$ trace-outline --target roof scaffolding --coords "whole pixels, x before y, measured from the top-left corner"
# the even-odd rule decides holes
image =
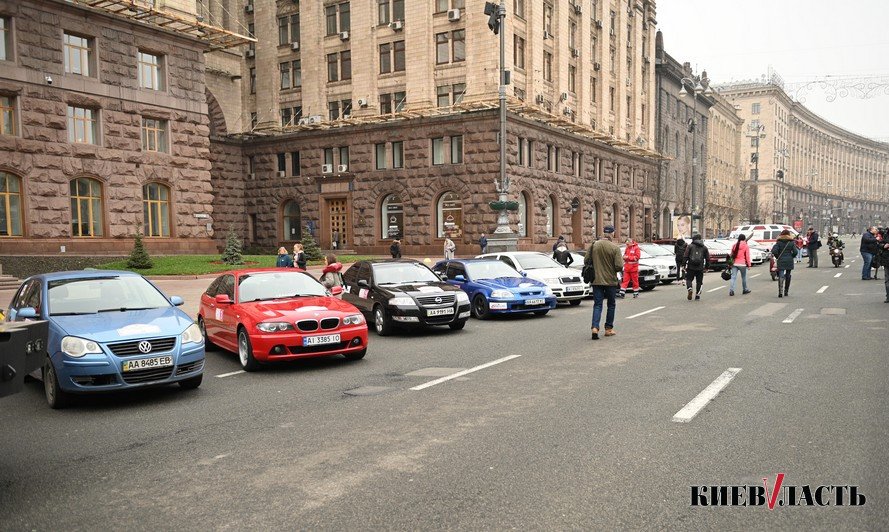
[[[499,108],[499,102],[496,98],[455,104],[447,107],[418,109],[385,115],[369,115],[329,121],[321,119],[317,121],[305,120],[301,123],[280,127],[257,128],[252,131],[232,136],[244,138],[269,137],[288,133],[304,131],[320,131],[352,126],[391,123],[407,120],[495,110]],[[625,142],[603,132],[597,131],[586,125],[573,122],[567,119],[548,112],[536,106],[528,104],[513,96],[508,96],[507,109],[511,113],[547,124],[574,134],[581,135],[635,155],[658,160],[669,160],[669,158],[652,150]]]
[[[115,15],[135,22],[181,34],[200,40],[207,44],[210,50],[219,50],[234,47],[256,41],[256,39],[246,36],[200,21],[195,17],[186,16],[153,7],[153,2],[142,0],[66,0],[71,3]]]

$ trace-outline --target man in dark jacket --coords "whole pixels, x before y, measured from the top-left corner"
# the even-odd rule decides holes
[[[871,272],[872,264],[874,257],[879,251],[879,244],[876,238],[877,228],[873,226],[862,234],[860,246],[860,251],[863,260],[862,271],[862,280],[868,280],[872,279]]]
[[[619,284],[617,273],[622,271],[624,265],[620,249],[612,240],[615,231],[613,226],[606,226],[603,231],[605,237],[592,243],[585,258],[585,264],[593,264],[595,271],[595,277],[592,282],[594,302],[591,331],[592,340],[599,340],[599,326],[602,314],[603,301],[607,299],[607,310],[605,320],[605,336],[615,336],[613,329],[616,311],[616,298]]]
[[[488,245],[488,240],[485,233],[482,233],[480,238],[479,241],[480,250],[481,254],[483,254],[487,253]]]
[[[812,268],[818,268],[818,260],[817,251],[821,246],[819,235],[817,231],[815,231],[813,227],[809,227],[807,234],[807,244],[809,263],[807,267]]]
[[[555,252],[558,246],[565,243],[565,239],[563,235],[559,235],[558,239],[556,241],[553,245],[552,247],[552,251]]]
[[[709,252],[703,242],[701,234],[695,234],[692,238],[692,242],[687,247],[683,256],[683,263],[686,273],[687,299],[692,300],[694,294],[694,300],[700,300],[703,281],[703,276],[710,262]],[[696,289],[693,295],[692,283],[693,279],[695,281]]]
[[[400,240],[395,240],[390,246],[390,253],[393,259],[398,259],[402,258],[402,252]]]
[[[677,279],[682,279],[684,276],[683,268],[685,252],[688,245],[686,241],[681,236],[675,240],[674,249],[675,260],[677,268]]]
[[[563,242],[558,245],[556,249],[553,253],[552,258],[559,262],[563,267],[568,267],[572,264],[574,260],[566,244]]]
[[[779,236],[771,251],[776,260],[776,264],[778,271],[778,298],[789,296],[789,288],[791,280],[791,273],[794,267],[794,258],[799,251],[789,230],[783,230]]]

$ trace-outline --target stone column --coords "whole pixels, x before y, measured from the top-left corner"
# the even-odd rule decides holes
[[[254,17],[255,33],[257,37],[255,61],[256,75],[256,97],[257,129],[280,126],[279,98],[280,84],[280,76],[277,55],[277,8],[275,0],[254,0]]]

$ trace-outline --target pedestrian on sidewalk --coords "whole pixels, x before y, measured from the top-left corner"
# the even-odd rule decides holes
[[[558,262],[558,263],[567,268],[572,264],[574,260],[566,244],[563,240],[557,247],[553,253],[552,258]]]
[[[676,240],[674,246],[674,252],[677,269],[677,279],[680,279],[684,278],[684,259],[686,250],[688,245],[684,238],[680,235]]]
[[[294,256],[293,260],[294,266],[306,271],[307,259],[302,243],[296,243],[293,250]]]
[[[776,260],[778,272],[778,298],[789,296],[789,288],[791,281],[791,274],[794,267],[794,257],[798,251],[789,230],[785,229],[780,234],[771,251]]]
[[[279,247],[276,263],[276,267],[293,268],[293,260],[286,248],[287,247]]]
[[[480,239],[479,238],[480,253],[483,254],[487,253],[488,245],[488,241],[485,233],[482,233]]]
[[[798,233],[795,239],[795,245],[797,249],[797,254],[795,258],[796,263],[802,263],[802,250],[805,246],[805,242],[801,234]]]
[[[402,252],[400,240],[396,239],[390,246],[390,253],[393,259],[400,259],[402,256]]]
[[[605,336],[614,336],[614,323],[616,311],[616,296],[618,288],[618,282],[617,273],[623,270],[623,261],[619,247],[612,242],[614,231],[614,226],[605,226],[604,231],[604,238],[592,242],[585,259],[585,264],[594,266],[595,277],[592,283],[594,302],[591,329],[591,340],[599,340],[599,327],[602,314],[603,300],[607,299],[607,310],[605,320]]]
[[[686,274],[687,300],[692,300],[694,295],[694,300],[700,300],[702,291],[703,279],[704,273],[708,267],[710,261],[709,252],[703,242],[701,234],[695,234],[692,238],[692,242],[687,247],[683,259],[683,263]],[[692,286],[694,280],[696,287],[694,294]]]
[[[742,294],[748,294],[751,292],[748,288],[747,283],[747,270],[752,266],[749,248],[744,234],[739,234],[738,238],[731,251],[732,266],[729,296],[734,296],[737,276],[740,275],[742,280]]]
[[[810,268],[818,268],[818,260],[817,251],[822,245],[818,233],[814,228],[810,226],[807,232],[807,244],[809,263],[807,267]]]
[[[337,259],[335,255],[331,253],[325,257],[325,265],[320,278],[320,283],[328,289],[332,288],[335,286],[344,286],[342,272],[341,274],[342,265]]]
[[[454,242],[453,242],[448,235],[445,240],[443,248],[444,254],[444,258],[447,260],[453,259],[455,255],[456,246]]]
[[[565,243],[565,239],[563,235],[559,235],[556,241],[553,245],[552,247],[552,251],[555,252],[559,245]]]
[[[862,235],[860,246],[860,251],[863,260],[861,280],[869,280],[872,278],[871,271],[874,257],[879,251],[879,244],[876,238],[877,228],[871,225]]]
[[[626,290],[632,281],[633,287],[633,298],[638,298],[640,289],[639,280],[639,261],[641,258],[641,250],[637,243],[630,237],[626,242],[626,246],[623,255],[624,267],[620,291],[618,297],[624,299]]]

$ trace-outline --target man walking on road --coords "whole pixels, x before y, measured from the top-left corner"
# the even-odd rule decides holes
[[[604,238],[593,242],[590,247],[585,260],[585,264],[592,264],[595,271],[595,277],[592,283],[594,302],[591,332],[592,340],[599,340],[599,326],[602,314],[603,300],[607,299],[608,306],[605,321],[605,337],[615,335],[613,328],[616,311],[616,296],[619,284],[617,275],[623,268],[623,261],[619,247],[612,242],[614,231],[614,226],[605,226],[604,231]]]
[[[812,227],[809,227],[807,233],[807,244],[809,263],[807,267],[810,268],[818,268],[818,260],[817,251],[821,246],[818,232]]]
[[[686,249],[683,261],[686,273],[687,298],[689,301],[693,299],[693,293],[692,282],[695,281],[696,287],[694,294],[694,300],[700,300],[703,281],[703,276],[709,264],[709,252],[703,242],[701,234],[695,234],[691,242]]]
[[[674,246],[674,253],[677,269],[677,278],[681,280],[684,276],[684,257],[688,245],[681,235],[676,240]]]
[[[872,226],[862,234],[860,246],[860,251],[863,260],[861,280],[868,280],[872,279],[871,272],[874,256],[879,252],[879,244],[876,238],[877,228]]]
[[[792,271],[794,268],[794,263],[793,259],[798,251],[789,230],[784,229],[780,234],[771,251],[776,260],[778,272],[778,297],[788,297]]]

